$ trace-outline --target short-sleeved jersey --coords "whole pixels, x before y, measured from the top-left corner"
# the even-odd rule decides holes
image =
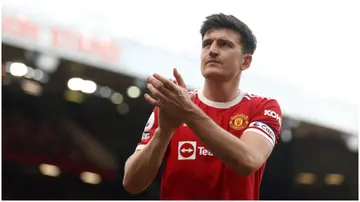
[[[162,175],[161,194],[161,199],[176,200],[255,200],[259,199],[259,195],[260,185],[266,162],[257,171],[246,177],[240,175],[211,153],[207,146],[203,144],[191,130],[184,124],[176,130],[170,142],[167,153],[164,159],[165,165]],[[253,134],[262,136],[274,146],[276,146],[280,131],[282,115],[280,107],[276,100],[241,92],[237,98],[230,102],[223,103],[211,101],[204,97],[201,91],[193,91],[195,94],[193,102],[199,107],[221,127],[236,137],[240,138],[245,131],[253,131]],[[152,137],[158,125],[158,110],[156,107],[151,115],[143,133],[141,142],[138,144],[137,149],[143,149]]]

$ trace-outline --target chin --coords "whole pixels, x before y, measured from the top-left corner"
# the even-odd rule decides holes
[[[202,72],[202,74],[205,79],[216,80],[221,80],[219,81],[228,80],[226,79],[227,77],[223,70],[219,69],[211,68],[213,69],[206,69],[206,70]]]

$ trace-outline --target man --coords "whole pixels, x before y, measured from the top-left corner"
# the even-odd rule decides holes
[[[135,153],[126,161],[123,185],[127,191],[134,194],[143,191],[153,180],[163,159],[165,160],[165,166],[162,174],[161,199],[186,200],[190,199],[209,200],[252,200],[259,199],[259,189],[266,162],[276,143],[280,132],[281,118],[281,112],[278,102],[273,99],[252,95],[239,90],[239,85],[241,72],[249,68],[252,60],[252,55],[256,48],[256,39],[251,30],[242,22],[232,15],[216,14],[207,17],[202,26],[200,32],[202,36],[201,72],[205,79],[203,89],[188,93],[185,83],[175,68],[173,74],[177,84],[156,73],[148,79],[148,87],[153,97],[145,93],[145,99],[150,103],[156,106],[145,128],[141,141],[137,147]]]

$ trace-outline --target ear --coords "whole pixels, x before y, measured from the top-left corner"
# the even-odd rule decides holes
[[[252,55],[250,54],[244,54],[242,58],[242,60],[241,67],[240,67],[242,71],[243,71],[249,68],[251,64],[252,60]]]

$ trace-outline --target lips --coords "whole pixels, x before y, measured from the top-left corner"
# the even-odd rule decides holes
[[[210,60],[206,62],[206,64],[211,63],[216,63],[221,64],[219,61],[215,60]]]

